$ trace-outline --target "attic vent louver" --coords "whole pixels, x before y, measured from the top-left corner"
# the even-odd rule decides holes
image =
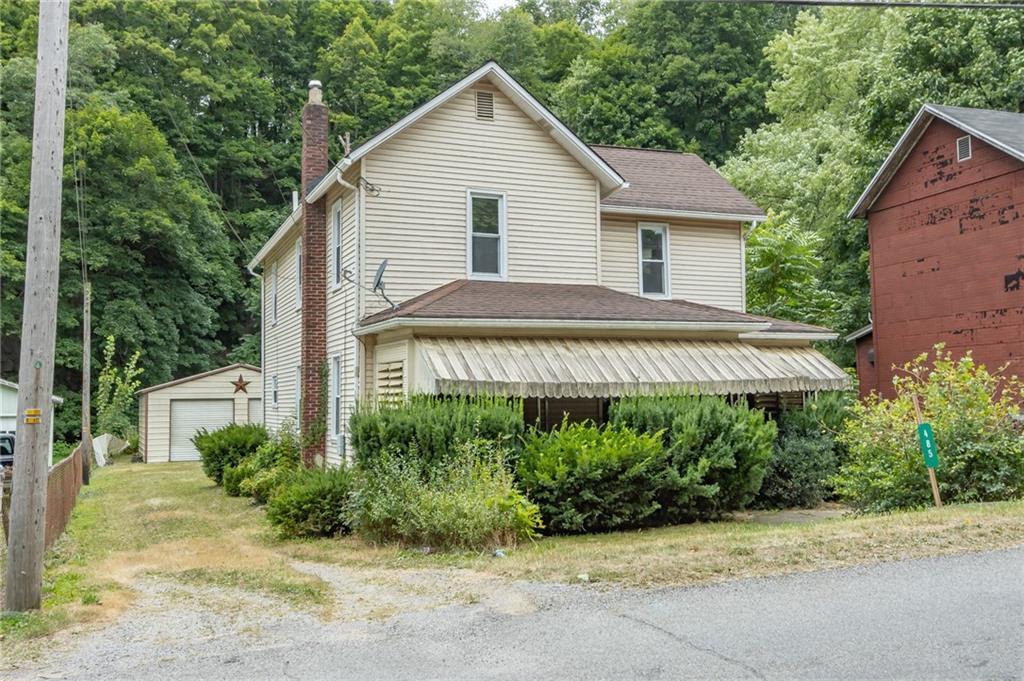
[[[970,134],[960,137],[956,140],[957,147],[957,161],[963,161],[968,160],[972,157],[971,140]]]
[[[476,115],[478,119],[489,120],[494,120],[494,97],[492,92],[486,91],[476,91]]]

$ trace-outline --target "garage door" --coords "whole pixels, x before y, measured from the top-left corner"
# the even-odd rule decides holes
[[[171,400],[170,405],[170,461],[198,460],[200,457],[191,440],[196,431],[203,428],[211,430],[221,427],[233,421],[234,400]]]

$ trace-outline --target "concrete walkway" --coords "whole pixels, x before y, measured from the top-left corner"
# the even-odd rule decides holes
[[[199,603],[161,601],[159,590],[143,595],[142,603],[105,630],[89,634],[72,647],[12,676],[16,679],[283,679],[588,679],[1024,679],[1024,547],[1013,550],[902,562],[692,588],[644,591],[522,583],[507,585],[510,593],[474,603],[397,615],[388,619],[325,622],[304,614],[251,607],[223,613]]]

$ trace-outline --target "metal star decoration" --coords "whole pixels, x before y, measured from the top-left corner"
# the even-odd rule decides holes
[[[240,374],[237,380],[231,382],[235,388],[234,393],[242,392],[247,394],[247,387],[250,383],[250,381],[245,381],[243,375]]]

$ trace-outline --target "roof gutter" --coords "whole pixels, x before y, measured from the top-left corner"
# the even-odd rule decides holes
[[[356,187],[342,178],[343,170],[351,164],[348,159],[344,159],[319,180],[305,198],[305,202],[312,205],[326,194],[333,184],[337,184],[348,190],[355,190]]]
[[[503,318],[422,318],[396,317],[359,327],[354,332],[355,336],[371,335],[399,328],[448,327],[459,329],[486,329],[490,328],[543,329],[602,331],[653,331],[750,333],[764,330],[770,327],[769,322],[738,322],[732,323],[668,321],[647,322],[614,320],[507,319]]]
[[[787,332],[753,331],[755,332],[743,333],[739,336],[741,340],[796,340],[819,341],[828,341],[838,339],[838,334],[834,332]]]
[[[768,219],[765,214],[750,215],[746,214],[675,210],[648,207],[608,205],[601,204],[601,212],[609,214],[620,214],[702,220],[737,222],[758,222]]]

